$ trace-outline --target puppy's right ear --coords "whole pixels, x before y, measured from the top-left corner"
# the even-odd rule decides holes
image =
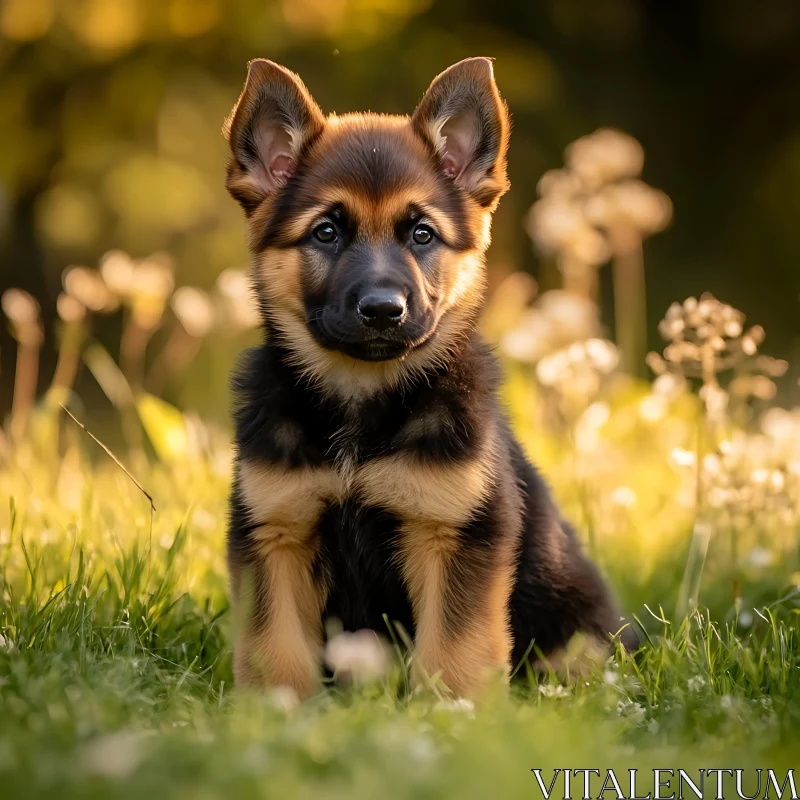
[[[265,59],[256,59],[249,63],[248,75],[242,94],[223,125],[223,132],[230,144],[232,157],[228,167],[226,188],[249,214],[268,196],[272,194],[288,181],[295,169],[302,150],[322,132],[325,124],[324,116],[298,76],[281,66]]]

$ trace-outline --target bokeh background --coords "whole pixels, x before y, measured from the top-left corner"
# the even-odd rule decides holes
[[[531,243],[529,214],[542,173],[562,165],[567,144],[599,128],[612,127],[634,136],[645,149],[643,179],[669,196],[674,210],[667,229],[645,242],[648,347],[658,345],[657,324],[671,301],[709,290],[767,327],[770,353],[800,365],[800,102],[800,6],[793,0],[677,0],[668,3],[639,0],[328,0],[2,0],[0,20],[0,292],[13,286],[27,290],[40,303],[44,327],[40,386],[47,388],[57,360],[56,300],[69,265],[97,266],[106,252],[118,248],[136,259],[168,253],[175,282],[210,289],[222,272],[247,266],[241,212],[223,189],[226,146],[219,130],[242,85],[248,59],[267,56],[299,72],[324,110],[410,113],[434,74],[467,55],[495,56],[496,76],[515,118],[509,169],[513,188],[499,207],[490,259],[493,286],[518,269],[535,276],[540,292],[562,283],[556,258]],[[158,391],[177,405],[225,420],[228,370],[240,342],[214,336],[204,344],[189,370],[158,376]],[[0,418],[11,408],[15,348],[6,325],[0,336]],[[93,335],[117,359],[123,322],[119,314],[95,318]],[[611,270],[601,269],[595,291],[608,336],[615,337]],[[83,367],[76,383],[83,401],[101,413],[107,398]],[[158,329],[147,347],[148,370],[167,334]],[[779,387],[788,401],[797,400],[796,372]]]
[[[574,717],[562,741],[621,742],[620,729],[647,743],[659,729],[681,732],[693,753],[730,745],[790,748],[798,725],[794,709],[800,589],[800,6],[795,0],[490,0],[0,0],[0,670],[9,663],[0,693],[12,715],[0,718],[0,740],[27,748],[19,785],[55,786],[91,773],[74,751],[93,732],[185,726],[204,737],[206,714],[226,713],[236,621],[229,612],[224,546],[233,451],[230,439],[228,375],[239,351],[260,336],[248,282],[244,219],[223,188],[228,149],[220,128],[241,89],[250,58],[269,57],[299,72],[324,110],[410,113],[435,74],[468,55],[494,55],[497,80],[512,111],[511,190],[499,204],[488,261],[490,290],[481,329],[499,353],[505,376],[502,398],[520,441],[548,481],[560,508],[650,644],[644,661],[619,660],[589,687],[597,721],[611,715],[624,726],[598,738],[578,682]],[[520,718],[522,728],[495,722],[454,769],[464,786],[507,785],[511,761],[535,739],[564,750],[547,717]],[[322,777],[312,740],[345,743],[341,764],[350,763],[346,720],[367,720],[346,703],[316,728],[284,729],[293,745],[263,763]],[[216,756],[189,770],[196,781],[252,771],[251,746],[266,730],[232,717],[232,758],[214,744]],[[141,771],[151,787],[180,762],[158,744],[165,766]],[[398,786],[424,772],[404,768],[411,761],[368,749],[381,765],[404,764]],[[50,769],[45,742],[70,739],[61,767]],[[531,694],[567,703],[564,686],[538,686],[530,673]],[[133,770],[137,752],[124,737],[108,744]],[[385,684],[393,697],[407,672],[393,668]],[[21,751],[0,747],[1,774]],[[83,686],[64,707],[64,680]],[[508,747],[495,736],[499,730],[521,732]],[[100,748],[93,762],[115,765]]]
[[[785,768],[797,764],[800,682],[800,8],[793,0],[0,0],[0,783],[3,797],[209,797],[530,796],[531,767],[585,763],[636,766],[734,763]],[[227,378],[238,351],[259,337],[249,290],[243,216],[223,188],[228,149],[220,130],[255,56],[277,60],[300,74],[324,110],[409,113],[438,71],[474,54],[493,56],[498,83],[512,110],[511,191],[501,200],[489,253],[490,295],[481,327],[503,361],[503,398],[520,441],[552,487],[557,502],[647,642],[635,660],[622,652],[565,686],[517,663],[524,680],[511,703],[497,696],[485,708],[443,697],[435,675],[427,692],[409,691],[407,652],[394,664],[375,637],[342,634],[330,620],[327,665],[362,688],[330,688],[304,707],[286,686],[253,698],[232,690],[231,645],[243,621],[230,612],[225,537],[232,466]],[[577,636],[565,654],[580,661],[583,645]],[[408,641],[387,616],[392,641]]]

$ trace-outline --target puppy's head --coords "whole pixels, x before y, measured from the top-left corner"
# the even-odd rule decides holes
[[[455,64],[435,79],[411,118],[366,114],[325,117],[297,76],[267,60],[252,61],[244,89],[224,128],[232,150],[226,186],[247,214],[250,245],[254,255],[256,286],[267,330],[281,339],[306,373],[324,383],[354,382],[353,392],[374,388],[441,360],[472,327],[483,299],[483,255],[489,241],[490,216],[508,185],[505,166],[510,120],[494,81],[491,61],[475,57]]]

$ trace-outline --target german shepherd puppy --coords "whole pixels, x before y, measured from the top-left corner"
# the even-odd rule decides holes
[[[484,299],[485,266],[492,214],[507,186],[506,163],[510,121],[487,58],[471,58],[452,66],[435,79],[411,117],[367,113],[324,116],[297,75],[268,60],[251,61],[245,87],[223,128],[231,149],[226,186],[245,211],[253,260],[252,278],[263,324],[264,343],[246,353],[234,381],[237,456],[231,500],[228,549],[234,607],[242,621],[235,645],[235,679],[239,685],[289,685],[306,697],[318,686],[326,617],[338,618],[346,630],[369,628],[386,633],[384,615],[413,634],[416,676],[439,675],[451,692],[474,695],[494,671],[508,673],[534,646],[547,655],[563,647],[577,631],[606,642],[621,627],[619,615],[598,571],[587,559],[510,430],[498,398],[499,364],[475,328]]]

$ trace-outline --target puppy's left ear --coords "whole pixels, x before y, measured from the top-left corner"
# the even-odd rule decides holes
[[[412,124],[417,133],[430,142],[437,150],[443,171],[480,204],[493,210],[499,199],[509,187],[506,171],[506,159],[510,129],[509,113],[495,83],[491,59],[485,58],[470,58],[453,65],[435,78],[412,116]]]

